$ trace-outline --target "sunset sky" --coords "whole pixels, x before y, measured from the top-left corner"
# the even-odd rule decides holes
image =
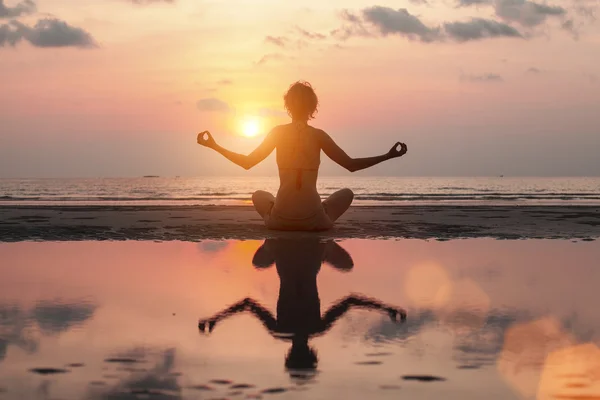
[[[207,0],[0,0],[0,177],[61,177],[167,175],[242,175],[246,172],[196,143],[196,133],[210,129],[218,142],[235,151],[249,153],[262,137],[243,137],[242,121],[254,118],[263,133],[286,119],[281,95],[294,80],[310,80],[320,98],[320,112],[312,124],[326,130],[352,157],[384,154],[395,141],[407,142],[410,151],[405,157],[365,171],[363,175],[440,176],[516,175],[600,176],[600,24],[597,20],[600,0],[348,0],[290,2],[270,0],[211,1]],[[259,176],[277,173],[273,156],[251,172]],[[324,175],[345,175],[346,170],[324,161]]]

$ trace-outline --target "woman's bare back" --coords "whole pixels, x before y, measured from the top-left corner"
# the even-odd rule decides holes
[[[319,140],[319,133],[316,129],[304,123],[294,123],[278,127],[276,135],[276,150],[280,181],[280,185],[272,212],[279,217],[292,220],[309,219],[322,212],[321,200],[316,188],[320,159],[321,146]]]

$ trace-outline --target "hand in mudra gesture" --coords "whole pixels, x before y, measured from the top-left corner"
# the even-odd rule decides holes
[[[405,310],[400,308],[389,308],[387,311],[390,318],[392,322],[398,323],[399,322],[405,322],[407,317],[407,314]]]
[[[390,150],[388,153],[388,157],[391,158],[395,158],[400,157],[407,153],[407,147],[405,143],[397,142]],[[398,146],[400,146],[400,149],[398,149]]]
[[[217,322],[213,319],[208,319],[206,320],[200,320],[198,325],[200,332],[204,334],[211,334]]]
[[[216,145],[216,143],[214,139],[209,131],[204,131],[200,133],[199,133],[197,137],[197,143],[206,147],[210,148],[214,148]]]

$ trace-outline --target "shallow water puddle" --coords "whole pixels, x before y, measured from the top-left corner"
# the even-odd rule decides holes
[[[600,398],[600,316],[595,305],[598,295],[600,243],[544,240],[504,241],[477,239],[444,242],[411,240],[387,241],[349,240],[338,242],[330,241],[280,239],[264,241],[208,241],[199,243],[105,242],[20,243],[0,245],[0,399],[43,398],[64,399],[129,398],[184,399],[209,398],[362,399],[429,398],[442,396],[449,399]]]

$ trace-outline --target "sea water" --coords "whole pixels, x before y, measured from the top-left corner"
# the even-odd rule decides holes
[[[355,205],[394,205],[415,204],[419,205],[472,204],[499,205],[522,204],[560,205],[577,204],[600,205],[600,177],[581,178],[491,177],[439,178],[422,177],[418,178],[349,176],[345,177],[319,177],[318,191],[324,198],[340,188],[351,188],[355,194]],[[30,205],[212,205],[248,204],[254,191],[260,189],[276,193],[278,186],[278,177],[249,177],[155,177],[121,178],[59,179],[0,179],[0,204],[5,205],[25,204]]]

